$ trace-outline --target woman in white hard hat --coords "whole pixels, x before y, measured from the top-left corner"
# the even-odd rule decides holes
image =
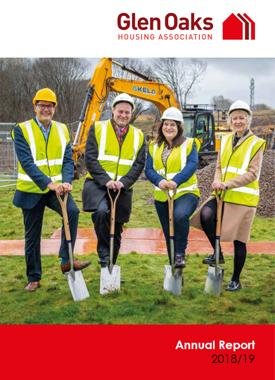
[[[181,111],[173,106],[165,110],[161,118],[161,124],[155,141],[150,144],[146,164],[145,173],[147,177],[155,186],[154,197],[156,210],[158,214],[166,240],[167,249],[169,254],[169,260],[171,265],[169,237],[169,220],[167,196],[167,191],[171,190],[175,192],[174,213],[174,238],[175,260],[175,267],[180,268],[185,267],[185,252],[187,244],[189,229],[189,218],[195,210],[199,201],[200,194],[197,184],[197,179],[195,173],[198,163],[198,155],[196,145],[193,139],[184,137],[183,130],[183,117]]]
[[[221,144],[221,149],[218,156],[216,169],[212,189],[225,192],[221,236],[221,241],[232,241],[234,244],[234,270],[230,281],[226,289],[228,291],[236,291],[241,289],[240,276],[242,270],[246,259],[246,244],[249,239],[251,226],[256,212],[256,208],[259,201],[259,178],[261,169],[263,154],[265,147],[265,140],[259,138],[254,135],[250,129],[252,117],[252,113],[248,104],[243,101],[239,100],[232,104],[229,110],[229,123],[233,132],[223,137]],[[215,242],[216,214],[217,209],[216,198],[210,197],[192,219],[192,225],[202,228],[205,232],[214,250]],[[213,265],[215,262],[215,254],[212,254],[203,260],[203,264]],[[224,258],[222,253],[220,256],[220,264],[224,263]]]

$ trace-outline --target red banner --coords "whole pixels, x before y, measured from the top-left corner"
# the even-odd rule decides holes
[[[110,325],[4,325],[0,326],[1,342],[0,354],[2,379],[27,379],[32,378],[45,379],[83,379],[100,377],[102,379],[171,379],[175,376],[182,378],[188,374],[194,380],[201,378],[207,379],[211,376],[215,379],[257,379],[261,376],[268,380],[274,378],[274,326],[262,325],[120,325],[114,326]]]

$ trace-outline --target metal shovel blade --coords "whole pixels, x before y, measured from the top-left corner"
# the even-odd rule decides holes
[[[168,291],[175,295],[181,295],[183,284],[183,279],[182,270],[180,269],[176,269],[174,274],[173,275],[172,266],[170,265],[165,265],[164,268],[164,285],[163,283],[164,290]]]
[[[223,269],[219,267],[215,268],[216,267],[209,266],[205,285],[205,290],[204,288],[205,293],[217,296],[219,296],[221,292],[222,285],[224,273],[224,269]]]
[[[70,271],[64,274],[67,278],[69,287],[74,301],[80,301],[90,297],[88,296],[90,296],[83,276],[82,271]]]
[[[120,266],[116,265],[114,265],[110,274],[109,267],[101,268],[100,285],[100,294],[103,295],[109,293],[109,292],[118,291],[120,290],[120,281],[121,283],[120,276]]]

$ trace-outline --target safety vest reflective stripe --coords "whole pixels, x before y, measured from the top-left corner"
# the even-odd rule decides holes
[[[255,136],[254,137],[254,138],[246,152],[241,168],[234,167],[230,166],[222,169],[222,173],[229,172],[239,174],[243,174],[247,172],[247,169],[249,165],[251,154],[252,150],[255,145],[259,140],[259,138]],[[222,138],[221,151],[221,156],[223,155],[227,139],[232,138],[232,135],[229,135],[229,136],[223,139]]]
[[[187,140],[182,144],[181,149],[181,171],[186,166],[187,156]],[[173,178],[177,173],[168,173],[167,172],[166,177],[168,180]],[[162,169],[156,170],[158,174],[163,175],[161,176],[165,175],[165,170],[163,167]],[[154,144],[153,151],[153,160],[155,155],[157,147],[157,144]]]
[[[117,156],[109,155],[105,155],[106,144],[107,136],[107,121],[102,121],[101,136],[99,147],[98,160],[107,161],[113,161],[118,162],[119,157]]]
[[[251,189],[253,188],[244,187],[241,187],[237,188],[231,189],[231,191],[236,192],[245,193],[258,196],[259,194],[259,190]]]
[[[223,137],[221,151],[221,160],[222,180],[225,182],[232,180],[236,177],[246,174],[248,171],[250,161],[260,148],[264,147],[265,141],[253,135],[248,137],[235,149],[232,147],[233,133],[227,137]],[[230,189],[225,193],[224,201],[229,203],[240,204],[252,207],[256,207],[259,201],[259,170],[258,173],[258,178],[255,180],[241,187]]]
[[[31,125],[31,124],[29,121],[25,123],[27,133],[29,138],[30,144],[30,148],[34,162],[36,159],[36,146],[34,137]]]
[[[67,144],[66,138],[62,127],[61,123],[57,122],[55,122],[57,126],[57,128],[59,135],[61,143],[62,149],[62,156],[60,157],[64,157],[65,151]],[[61,163],[62,165],[62,162]]]
[[[62,182],[62,168],[66,147],[69,142],[69,134],[65,125],[56,121],[52,121],[51,129],[47,143],[39,127],[34,120],[29,120],[19,124],[24,137],[30,148],[31,155],[34,163],[40,170],[43,174],[50,178],[52,182]],[[46,193],[50,190],[47,188],[42,190],[24,170],[20,162],[18,160],[18,168],[17,189],[21,191],[32,193]]]
[[[153,160],[153,167],[156,172],[168,181],[173,179],[179,172],[183,170],[186,165],[188,155],[192,150],[194,140],[187,138],[181,146],[173,149],[171,153],[166,162],[165,166],[162,159],[162,157],[164,146],[164,142],[160,147],[157,143],[150,145],[149,150]],[[197,184],[197,179],[194,173],[186,182],[179,185],[176,190],[176,199],[186,193],[190,192],[198,196],[200,195],[199,190]],[[165,191],[156,186],[154,186],[155,189],[154,196],[157,201],[167,201],[167,195]]]
[[[188,142],[187,138],[181,146],[181,171],[186,166],[187,156],[187,140]],[[158,145],[156,144],[154,144],[153,149],[153,155],[152,157],[154,161],[154,159]],[[168,173],[167,175],[167,179],[170,179],[174,177],[177,173]],[[163,175],[165,174],[165,169],[161,168],[163,169],[156,170],[158,174]]]
[[[62,165],[65,151],[67,143],[66,142],[66,138],[62,128],[62,125],[60,123],[56,122],[57,130],[60,138],[62,154],[61,159],[49,160],[48,162],[46,159],[42,160],[36,160],[36,145],[34,136],[30,121],[29,121],[25,123],[27,133],[29,138],[30,144],[30,148],[34,162],[38,167],[41,166],[47,165],[51,166],[58,165]]]
[[[179,188],[176,190],[176,194],[177,193],[188,191],[193,191],[197,189],[198,188],[197,184],[192,185],[187,187]],[[164,191],[162,190],[158,187],[154,186],[157,191]]]
[[[18,178],[24,181],[32,182],[33,180],[26,174],[18,173]],[[58,175],[56,176],[50,177],[53,183],[54,182],[61,181],[62,179],[62,175]]]
[[[163,176],[165,175],[165,169],[164,168],[162,169],[156,170],[157,173]]]
[[[106,161],[119,162],[120,165],[124,165],[131,166],[134,162],[136,158],[137,155],[140,142],[140,136],[139,132],[135,127],[134,130],[134,152],[133,157],[130,161],[130,159],[119,159],[119,156],[109,155],[105,155],[107,136],[107,125],[108,121],[103,121],[102,124],[100,141],[99,148],[98,160],[101,161]]]
[[[187,140],[188,142],[187,138],[182,145],[181,148],[181,170],[184,170],[182,169],[186,166],[187,156]]]
[[[247,173],[247,170],[243,170],[242,168],[238,168],[230,166],[227,167],[222,169],[222,174],[226,173],[224,172],[232,173],[240,175]]]
[[[173,178],[176,174],[179,174],[177,173],[168,173],[167,172],[166,177],[168,180]]]
[[[47,165],[51,166],[58,165],[62,165],[63,161],[63,159],[56,159],[47,161],[46,159],[42,160],[36,160],[34,161],[36,165],[37,167],[38,165],[38,167]]]
[[[254,135],[254,139],[250,145],[249,149],[248,149],[246,154],[244,160],[242,167],[243,170],[246,170],[248,168],[251,157],[251,153],[253,148],[255,145],[259,140],[259,138],[255,136]]]
[[[131,169],[142,146],[144,136],[142,132],[133,126],[130,125],[122,145],[120,146],[111,122],[111,120],[96,122],[95,125],[95,136],[98,146],[98,154],[97,159],[110,178],[114,180],[118,180],[127,174]],[[89,172],[85,177],[93,179],[93,177]]]
[[[227,139],[228,139],[232,136],[230,135],[226,136],[223,136],[222,140],[221,141],[220,155],[222,155],[224,151],[225,143],[226,145]]]
[[[121,180],[119,179],[123,177],[119,175],[115,176],[115,173],[111,172],[106,172],[110,177],[112,180],[115,180],[115,177],[117,180]]]
[[[120,165],[124,165],[131,166],[133,164],[134,160],[120,159],[119,162]]]
[[[134,156],[136,157],[138,152],[139,142],[139,132],[135,127],[134,132]]]
[[[177,193],[183,192],[186,191],[193,191],[197,189],[198,189],[198,188],[197,184],[193,184],[195,185],[192,185],[188,187],[179,188],[177,189]]]
[[[152,158],[154,159],[158,145],[156,144],[154,144],[153,147],[153,151]]]

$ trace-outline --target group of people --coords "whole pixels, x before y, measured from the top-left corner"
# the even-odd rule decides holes
[[[145,174],[154,187],[155,207],[165,236],[170,263],[179,269],[186,266],[185,256],[188,240],[190,222],[195,226],[203,229],[214,250],[215,243],[217,204],[213,195],[196,211],[200,197],[196,174],[198,163],[198,146],[196,140],[184,136],[184,123],[181,111],[174,107],[166,108],[161,117],[161,123],[155,140],[150,143],[146,155],[146,146],[143,132],[130,124],[135,106],[132,98],[127,94],[120,94],[112,101],[112,119],[98,122],[91,126],[86,144],[85,158],[87,173],[83,190],[83,211],[90,212],[97,237],[97,250],[101,267],[108,267],[110,258],[110,201],[107,194],[108,189],[113,193],[120,191],[116,209],[113,265],[116,262],[120,249],[123,224],[129,221],[132,203],[133,187],[145,166]],[[46,88],[38,91],[34,97],[33,102],[35,115],[33,119],[17,124],[12,132],[18,161],[18,176],[16,190],[14,197],[14,205],[22,209],[25,231],[25,254],[28,283],[24,290],[33,291],[39,288],[42,274],[40,245],[44,210],[47,206],[62,215],[61,209],[56,196],[69,193],[67,208],[73,248],[76,240],[79,211],[71,195],[74,170],[69,134],[66,125],[53,120],[57,102],[56,94],[50,89]],[[226,290],[233,291],[241,289],[240,276],[246,257],[246,246],[259,198],[259,180],[265,141],[255,136],[250,129],[252,114],[248,105],[242,101],[235,101],[229,109],[229,122],[233,131],[222,139],[214,180],[212,186],[213,190],[224,192],[224,201],[221,240],[234,242],[234,271]],[[171,262],[167,192],[172,192],[174,199],[174,263]],[[61,271],[64,273],[70,270],[70,264],[66,239],[63,228],[59,255],[61,260]],[[74,260],[74,271],[86,268],[91,262]],[[215,265],[215,251],[202,261],[209,265]],[[225,259],[222,252],[219,259],[222,265]]]

